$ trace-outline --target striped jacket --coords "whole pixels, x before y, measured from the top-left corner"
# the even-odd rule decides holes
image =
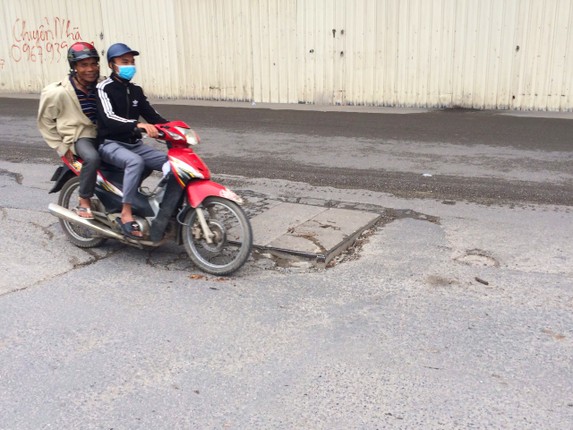
[[[98,122],[98,139],[108,139],[128,143],[134,143],[137,139],[136,127],[141,118],[152,124],[161,124],[167,122],[151,105],[147,99],[141,87],[120,78],[114,74],[97,85]]]

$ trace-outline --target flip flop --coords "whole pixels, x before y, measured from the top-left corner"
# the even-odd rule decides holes
[[[120,220],[122,219],[118,217],[117,216],[116,221],[119,225],[121,228],[123,234],[127,237],[134,239],[139,240],[143,239],[143,237],[134,235],[133,232],[141,232],[138,222],[132,221],[124,223]]]
[[[80,217],[85,219],[92,220],[94,219],[93,213],[92,213],[91,209],[92,208],[86,207],[77,206],[73,211]]]

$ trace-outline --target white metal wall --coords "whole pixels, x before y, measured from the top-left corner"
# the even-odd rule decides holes
[[[150,96],[218,100],[250,100],[263,102],[435,107],[444,106],[554,110],[573,110],[573,0],[121,0],[1,0],[0,5],[0,92],[39,92],[44,85],[66,73],[65,49],[77,38],[93,42],[103,52],[111,43],[122,41],[141,52],[135,81],[142,84]],[[102,60],[102,73],[107,74],[107,64]]]

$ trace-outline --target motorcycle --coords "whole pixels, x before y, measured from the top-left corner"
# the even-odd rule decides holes
[[[226,187],[210,180],[211,174],[207,166],[191,147],[201,142],[198,135],[183,121],[173,121],[165,124],[156,125],[159,131],[158,140],[166,144],[168,160],[164,169],[164,175],[153,190],[140,186],[136,200],[132,207],[133,215],[143,235],[142,239],[134,239],[123,235],[119,221],[122,205],[122,190],[123,171],[103,163],[98,171],[95,194],[92,200],[93,220],[78,216],[73,210],[79,200],[79,175],[81,168],[81,159],[76,159],[73,163],[62,157],[64,164],[58,167],[51,179],[56,183],[49,193],[59,192],[58,204],[50,203],[48,207],[50,213],[58,218],[64,232],[71,243],[81,248],[91,248],[100,246],[108,239],[114,239],[122,243],[141,248],[148,247],[157,247],[172,239],[179,245],[183,244],[190,259],[201,271],[220,276],[228,275],[240,269],[248,259],[252,250],[252,230],[249,219],[241,207],[242,199]],[[142,180],[151,173],[147,172]]]

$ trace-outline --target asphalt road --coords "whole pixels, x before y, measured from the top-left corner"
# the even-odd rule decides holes
[[[161,104],[157,109],[167,118],[184,120],[197,130],[204,140],[198,151],[205,159],[214,173],[257,178],[282,179],[302,182],[316,186],[330,186],[342,189],[365,189],[405,198],[426,198],[484,203],[522,204],[531,203],[573,205],[573,119],[516,117],[497,112],[462,110],[444,110],[406,114],[331,112],[177,105]],[[34,127],[37,99],[5,99],[0,104],[3,132],[0,157],[8,161],[56,162],[53,151],[44,144]]]
[[[82,250],[70,245],[46,206],[57,197],[47,193],[57,158],[41,140],[34,124],[36,100],[0,100],[0,430],[59,429],[354,429],[463,429],[570,430],[573,426],[573,245],[571,120],[516,118],[490,112],[448,111],[407,114],[319,112],[160,105],[163,114],[189,121],[204,138],[198,149],[220,181],[250,200],[263,204],[268,199],[327,206],[379,208],[386,221],[366,235],[332,267],[321,269],[275,261],[264,255],[254,255],[233,278],[210,277],[196,270],[182,248],[170,243],[153,250],[126,247],[110,241],[100,248]]]

